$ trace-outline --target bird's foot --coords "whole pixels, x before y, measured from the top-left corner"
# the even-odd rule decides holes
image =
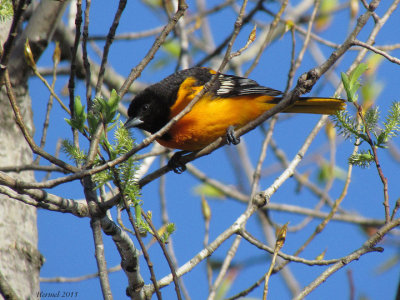
[[[175,153],[174,154],[168,162],[168,164],[167,164],[170,169],[174,171],[174,173],[179,174],[183,173],[186,169],[186,165],[181,160],[182,156],[183,156],[188,153],[191,153],[188,151],[179,151]]]
[[[240,138],[235,136],[234,128],[233,126],[229,126],[226,133],[227,142],[230,146],[230,144],[236,145],[240,143]]]

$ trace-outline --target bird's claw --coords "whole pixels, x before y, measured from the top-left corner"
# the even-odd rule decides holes
[[[174,153],[174,154],[168,162],[167,166],[172,170],[173,170],[174,173],[179,174],[183,173],[186,169],[186,164],[181,161],[182,156],[188,152],[186,151],[181,151]]]
[[[227,142],[230,146],[230,144],[236,145],[240,143],[240,138],[235,136],[234,128],[233,126],[229,126],[227,130],[226,136],[227,140]]]

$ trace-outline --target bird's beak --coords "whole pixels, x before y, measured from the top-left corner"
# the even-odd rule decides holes
[[[134,117],[136,118],[129,118],[124,125],[125,128],[127,129],[131,128],[136,127],[139,125],[145,123],[138,117]]]

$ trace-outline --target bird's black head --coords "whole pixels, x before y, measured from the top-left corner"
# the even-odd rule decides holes
[[[175,103],[178,91],[183,81],[189,77],[193,77],[197,79],[199,85],[204,85],[212,76],[209,69],[203,68],[192,68],[176,72],[161,81],[148,87],[136,96],[132,101],[129,107],[128,112],[129,119],[125,124],[126,128],[138,127],[151,133],[155,133],[168,123],[170,115],[170,107]]]
[[[169,104],[167,100],[163,94],[159,92],[157,88],[154,88],[154,86],[150,86],[137,95],[131,102],[128,110],[128,114],[129,118],[125,124],[125,127],[128,128],[136,127],[147,131],[151,133],[155,133],[159,130],[168,122],[170,113]]]

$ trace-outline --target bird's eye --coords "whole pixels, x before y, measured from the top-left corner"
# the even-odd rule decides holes
[[[146,103],[148,104],[144,104],[142,108],[143,111],[145,111],[149,110],[150,106],[150,104]]]

